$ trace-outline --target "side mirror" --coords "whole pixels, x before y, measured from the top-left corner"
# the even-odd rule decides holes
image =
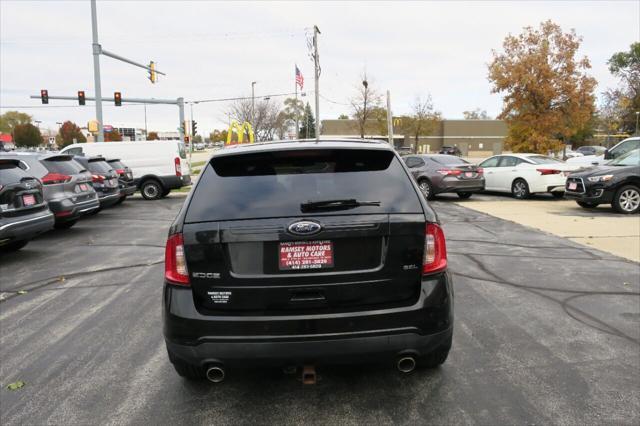
[[[605,149],[604,154],[604,159],[612,159],[613,157],[609,150],[610,149]]]

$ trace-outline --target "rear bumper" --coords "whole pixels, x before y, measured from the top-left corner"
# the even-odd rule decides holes
[[[39,234],[52,229],[54,222],[54,215],[48,210],[33,213],[33,214],[10,218],[6,218],[0,219],[0,245],[13,241],[28,240],[33,238]]]
[[[98,193],[99,204],[101,208],[108,207],[117,203],[120,199],[121,195],[119,190],[114,191],[116,192],[106,194],[100,193]]]
[[[99,208],[100,205],[97,194],[93,198],[85,201],[75,202],[70,198],[48,201],[49,207],[54,214],[56,222],[60,223],[75,220]]]
[[[120,189],[120,196],[123,197],[129,196],[134,194],[135,193],[137,189],[135,185],[131,184],[133,185],[127,186],[123,185]]]
[[[440,185],[436,189],[436,193],[457,192],[476,192],[483,191],[485,187],[485,182],[484,178],[476,179],[478,178],[472,179],[463,180],[461,179],[454,178],[450,179],[443,179]]]
[[[449,275],[444,273],[423,280],[418,302],[409,306],[363,311],[339,313],[306,315],[252,316],[240,315],[210,316],[201,314],[196,310],[191,289],[165,285],[163,317],[166,345],[172,356],[193,365],[200,366],[213,362],[221,362],[228,365],[239,364],[281,364],[305,362],[324,363],[362,362],[369,359],[394,357],[401,353],[427,354],[449,340],[453,326],[453,293]]]

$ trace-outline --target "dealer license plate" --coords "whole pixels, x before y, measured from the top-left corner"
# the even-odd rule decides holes
[[[80,185],[80,190],[83,191],[87,191],[88,189],[88,188],[87,184],[80,184],[79,187]]]
[[[473,176],[473,173],[471,172],[465,172],[465,177],[468,177],[469,178]]]
[[[279,266],[280,270],[297,270],[320,269],[333,267],[334,262],[333,255],[333,245],[331,241],[327,240],[318,241],[282,242],[279,246]]]
[[[36,204],[36,201],[34,195],[28,194],[30,195],[23,195],[22,198],[24,207],[25,206],[31,206]]]
[[[575,182],[570,182],[568,185],[568,189],[571,190],[576,190],[577,188],[577,183]]]

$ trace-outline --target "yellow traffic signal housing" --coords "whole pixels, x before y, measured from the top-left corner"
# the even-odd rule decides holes
[[[157,81],[157,74],[155,70],[155,64],[152,60],[149,65],[150,70],[148,71],[149,73],[149,77],[148,77],[152,84],[155,84]]]

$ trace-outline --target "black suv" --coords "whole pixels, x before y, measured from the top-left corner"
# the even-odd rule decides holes
[[[120,203],[126,199],[126,197],[132,195],[136,192],[137,188],[133,178],[132,170],[127,166],[119,159],[108,159],[107,162],[112,169],[116,172],[118,176],[118,180],[120,191],[120,198],[117,203]]]
[[[25,246],[29,240],[41,233],[52,229],[54,224],[54,216],[48,208],[44,198],[41,183],[35,178],[27,174],[21,167],[21,162],[16,159],[4,158],[0,155],[0,251],[17,250]]]
[[[103,157],[99,156],[88,157],[82,156],[74,156],[74,159],[91,173],[93,187],[98,196],[100,208],[111,206],[119,202],[121,194],[119,184],[118,175],[109,163]]]
[[[565,192],[565,197],[576,200],[577,204],[584,208],[594,208],[601,204],[610,204],[618,213],[629,214],[640,212],[640,150],[636,149],[603,165],[590,168],[572,173],[567,177]]]
[[[445,362],[452,343],[453,309],[453,288],[447,269],[446,241],[438,220],[397,153],[386,142],[344,141],[293,141],[233,146],[214,152],[169,231],[165,257],[165,279],[163,305],[164,333],[170,360],[179,374],[190,378],[206,376],[211,381],[223,380],[225,367],[252,364],[294,366],[391,359],[402,372],[409,372],[417,365],[434,367]]]

